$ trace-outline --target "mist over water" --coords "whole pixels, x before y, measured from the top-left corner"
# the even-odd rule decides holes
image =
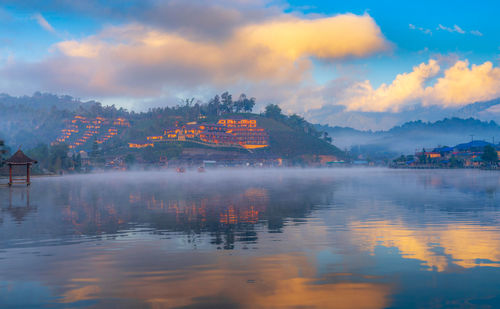
[[[472,170],[403,170],[354,169],[214,169],[201,174],[191,170],[181,174],[169,171],[127,172],[36,178],[31,187],[0,187],[0,303],[5,307],[81,307],[104,308],[112,307],[193,308],[286,308],[296,306],[311,308],[363,308],[452,306],[461,307],[499,307],[500,301],[500,178],[496,172]]]

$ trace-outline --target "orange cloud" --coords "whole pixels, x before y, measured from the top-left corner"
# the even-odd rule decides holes
[[[178,91],[183,87],[213,86],[219,87],[244,83],[257,84],[296,86],[309,78],[311,73],[311,58],[336,59],[347,57],[362,57],[388,49],[388,44],[374,20],[368,15],[361,16],[350,14],[311,19],[299,18],[286,13],[266,20],[237,26],[224,38],[201,38],[197,36],[182,35],[178,32],[149,26],[139,23],[107,27],[97,34],[78,40],[68,40],[57,43],[51,49],[51,56],[40,63],[13,64],[7,69],[11,81],[27,78],[36,83],[42,83],[41,87],[49,91],[70,90],[74,93],[98,96],[126,96],[145,97],[158,96],[171,89]]]
[[[379,221],[367,223],[354,223],[353,233],[361,239],[361,243],[365,250],[372,252],[377,245],[398,248],[404,258],[421,260],[430,269],[434,268],[438,271],[445,271],[452,264],[458,265],[465,268],[470,268],[480,266],[500,267],[500,246],[499,231],[496,227],[484,226],[454,225],[416,229],[410,229],[402,222]],[[443,255],[434,249],[441,246],[444,251]]]
[[[79,301],[113,297],[139,304],[147,304],[155,308],[194,306],[204,304],[208,306],[217,307],[225,303],[244,308],[288,308],[295,307],[318,308],[384,308],[390,305],[391,288],[388,284],[367,282],[350,282],[348,276],[343,280],[344,274],[331,274],[325,277],[318,276],[315,265],[305,256],[298,254],[283,254],[258,257],[226,256],[219,256],[213,263],[189,266],[180,266],[175,269],[149,270],[150,266],[136,272],[125,269],[127,257],[118,258],[111,254],[103,254],[98,257],[78,261],[80,267],[74,267],[73,262],[67,262],[65,267],[73,267],[60,274],[59,282],[70,282],[64,285],[60,303],[71,303]],[[91,280],[75,280],[70,277],[79,275],[74,269],[85,270],[85,277],[91,276]],[[336,280],[328,280],[336,276]],[[126,254],[130,253],[127,248]]]
[[[306,56],[312,56],[325,59],[340,58],[348,56],[362,57],[377,51],[388,49],[388,45],[375,21],[368,15],[359,16],[351,14],[346,14],[332,17],[309,20],[295,18],[273,21],[262,24],[248,26],[239,31],[239,41],[248,41],[250,45],[265,47],[277,54],[282,55],[293,60]]]

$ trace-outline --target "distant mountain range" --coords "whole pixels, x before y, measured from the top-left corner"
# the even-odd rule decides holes
[[[438,146],[449,146],[454,145],[472,140],[483,140],[496,143],[500,142],[500,125],[493,121],[483,121],[472,118],[465,119],[454,117],[432,122],[414,121],[403,124],[384,131],[365,131],[342,127],[334,127],[318,125],[316,129],[328,132],[333,139],[333,143],[342,149],[348,149],[355,153],[367,154],[376,157],[390,157],[395,155],[412,153],[423,148],[431,149]]]
[[[434,122],[446,118],[473,118],[488,121],[492,120],[500,124],[500,98],[489,101],[472,103],[462,107],[442,107],[434,105],[428,106],[419,105],[408,107],[397,113],[387,112],[370,112],[348,111],[342,106],[329,106],[309,111],[306,116],[308,120],[314,123],[330,124],[331,126],[348,127],[354,128],[360,130],[387,130],[405,123],[418,120]]]

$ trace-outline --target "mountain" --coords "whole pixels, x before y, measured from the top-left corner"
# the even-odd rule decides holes
[[[390,112],[371,112],[349,111],[343,106],[326,106],[319,109],[314,109],[307,112],[306,117],[309,121],[343,127],[349,127],[364,131],[369,130],[388,130],[395,126],[399,126],[407,122],[420,120],[428,122],[434,122],[446,118],[473,118],[488,121],[492,120],[500,124],[500,98],[492,100],[481,102],[475,102],[462,107],[443,107],[435,105],[426,106],[420,105],[411,106],[404,108],[396,113]]]
[[[365,131],[342,127],[333,127],[318,125],[316,129],[328,132],[333,139],[333,143],[343,149],[350,149],[353,153],[358,154],[362,153],[374,157],[389,157],[404,154],[412,153],[416,150],[433,148],[440,145],[454,145],[475,139],[500,142],[500,125],[493,121],[483,121],[471,118],[465,119],[454,117],[433,122],[413,121],[392,128],[384,131]]]

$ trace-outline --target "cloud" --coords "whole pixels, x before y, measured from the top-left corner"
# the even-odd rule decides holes
[[[387,50],[389,46],[376,23],[369,15],[346,14],[312,19],[285,14],[281,14],[271,19],[236,26],[225,39],[201,38],[195,35],[184,35],[178,31],[169,31],[137,22],[118,26],[108,26],[98,33],[79,40],[62,41],[52,46],[50,56],[37,63],[14,62],[0,70],[11,82],[36,84],[44,90],[69,92],[83,96],[125,96],[148,97],[161,95],[166,91],[179,91],[183,89],[209,86],[220,87],[242,83],[264,84],[286,86],[296,86],[309,79],[311,72],[311,58],[338,59],[349,57],[365,57],[377,52]]]
[[[52,33],[56,33],[55,29],[50,24],[40,13],[36,13],[33,17],[42,28],[43,28],[47,31]]]
[[[391,84],[383,84],[375,90],[369,81],[355,82],[338,95],[340,104],[346,106],[348,111],[381,112],[399,112],[402,108],[421,103],[426,106],[437,105],[444,107],[451,107],[462,106],[473,102],[490,100],[500,97],[500,68],[496,67],[490,62],[486,62],[480,65],[474,65],[470,66],[468,60],[459,60],[443,71],[437,61],[432,59],[427,62],[414,67],[411,72],[397,75]],[[437,77],[433,85],[425,86]],[[439,72],[443,75],[438,77]]]
[[[495,239],[498,231],[495,227],[485,226],[478,227],[458,224],[420,229],[409,229],[400,221],[380,221],[367,223],[354,223],[353,233],[359,234],[361,246],[366,250],[373,252],[376,246],[396,247],[403,258],[421,260],[428,270],[446,271],[454,264],[466,268],[471,268],[481,266],[500,267],[500,247],[490,239]],[[435,250],[438,246],[443,252]]]
[[[476,30],[466,31],[457,25],[455,25],[452,27],[448,27],[444,26],[441,24],[440,23],[436,29],[436,30],[440,30],[445,31],[452,33],[464,34],[468,33],[477,36],[483,36],[483,35],[480,31]]]
[[[476,30],[472,30],[469,32],[473,35],[478,36],[483,36],[483,35],[480,31]]]
[[[465,34],[465,31],[458,26],[459,25],[455,25],[452,27],[446,27],[440,24],[439,24],[436,30],[442,30],[450,32],[455,32],[461,34]]]
[[[464,105],[472,102],[490,100],[500,96],[500,68],[495,68],[491,62],[486,62],[480,65],[473,65],[469,68],[469,63],[466,59],[465,61],[458,61],[444,72],[444,76],[438,79],[436,83],[431,87],[426,88],[423,102],[428,105],[433,104],[439,104],[447,107]]]
[[[412,72],[406,73],[398,74],[392,83],[388,85],[384,83],[379,88],[374,89],[368,80],[356,83],[345,91],[343,95],[345,99],[341,100],[340,104],[347,106],[347,110],[353,110],[381,112],[390,110],[395,112],[399,111],[401,107],[416,100],[421,97],[424,92],[423,84],[429,79],[433,77],[439,72],[440,68],[436,60],[430,60],[427,64],[423,63],[418,66],[414,67]]]
[[[418,30],[424,33],[425,34],[432,35],[432,31],[429,29],[424,28],[422,27],[418,27],[412,24],[409,24],[409,29],[414,30]]]

